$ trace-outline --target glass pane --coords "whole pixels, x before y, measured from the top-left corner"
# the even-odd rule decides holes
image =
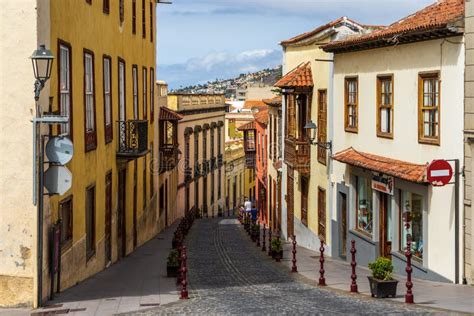
[[[406,249],[407,240],[409,239],[412,241],[411,250],[414,256],[423,259],[423,196],[409,192],[403,192],[403,213],[401,217],[402,237],[401,242],[400,249]],[[408,216],[409,220],[410,218],[409,227],[407,228],[404,221]]]
[[[367,179],[363,177],[357,177],[357,206],[356,206],[358,210],[357,215],[357,228],[372,235],[373,226],[372,194],[371,182]]]

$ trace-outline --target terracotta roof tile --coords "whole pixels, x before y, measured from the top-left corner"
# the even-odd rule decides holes
[[[464,17],[464,0],[440,0],[435,3],[413,14],[398,21],[383,29],[364,35],[351,37],[344,40],[332,42],[322,47],[326,51],[334,51],[338,49],[347,48],[372,42],[385,41],[385,45],[395,45],[397,42],[397,37],[429,31],[447,29],[450,24],[458,21]],[[456,33],[456,31],[448,30],[450,32]]]
[[[281,95],[280,96],[276,96],[273,98],[269,99],[265,99],[261,100],[267,105],[272,106],[281,106],[282,104],[282,97]]]
[[[245,109],[251,109],[255,107],[258,107],[265,106],[265,103],[261,100],[246,100],[243,107]]]
[[[259,123],[262,124],[267,125],[268,123],[269,117],[268,112],[268,108],[267,106],[264,108],[260,108],[258,112],[254,113],[255,120]]]
[[[313,80],[311,66],[311,62],[307,62],[301,64],[292,70],[280,79],[274,86],[279,88],[292,87],[313,87]]]
[[[412,182],[421,183],[426,183],[426,177],[425,177],[427,165],[415,164],[371,154],[360,152],[351,147],[332,156],[332,158],[337,161],[349,164],[358,167],[385,174]]]
[[[160,107],[159,118],[161,120],[171,121],[175,121],[183,119],[184,116],[166,107]]]
[[[240,131],[251,130],[255,130],[256,128],[256,126],[255,121],[250,121],[252,122],[249,122],[237,128]]]

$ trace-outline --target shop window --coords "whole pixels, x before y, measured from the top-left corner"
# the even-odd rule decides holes
[[[423,259],[423,197],[420,195],[408,192],[402,192],[402,200],[403,212],[400,217],[401,244],[399,249],[402,251],[406,248],[408,238],[412,241],[411,248],[414,258]],[[405,222],[408,218],[409,224],[409,228],[406,229]]]
[[[364,233],[372,235],[373,229],[373,214],[372,195],[371,180],[363,177],[357,177],[356,180],[356,229]]]

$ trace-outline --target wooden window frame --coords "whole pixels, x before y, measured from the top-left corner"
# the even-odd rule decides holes
[[[154,34],[154,16],[153,11],[154,13],[154,7],[153,2],[151,2],[149,3],[150,13],[150,42],[153,43],[154,39],[153,40]]]
[[[132,66],[132,90],[133,110],[133,117],[134,121],[139,119],[139,84],[138,67],[135,63]]]
[[[359,83],[358,76],[352,76],[348,77],[345,77],[344,82],[344,123],[345,131],[351,133],[358,133],[359,113]],[[356,100],[355,104],[349,104],[349,91],[348,87],[350,82],[355,82],[356,84],[355,98]],[[349,114],[348,107],[350,106],[354,106],[355,110],[354,109],[355,115],[355,126],[349,126]]]
[[[377,137],[389,139],[393,139],[394,131],[394,74],[386,74],[377,76],[376,99],[376,120]],[[382,105],[382,83],[388,80],[391,82],[391,103],[389,106],[385,105]],[[390,132],[382,132],[381,125],[381,109],[390,109],[391,113],[390,120]]]
[[[112,93],[113,95],[112,82],[112,60],[111,56],[107,55],[103,55],[103,93],[104,115],[104,124],[105,144],[112,142],[113,138],[113,100]],[[109,64],[109,87],[110,107],[109,116],[110,124],[107,124],[107,120],[106,97],[106,92],[105,85],[106,87],[105,65],[105,61],[107,60]]]
[[[103,0],[103,13],[105,14],[109,14],[110,12],[110,0]]]
[[[327,115],[328,114],[327,107],[327,99],[328,97],[326,89],[318,89],[318,114],[317,118],[318,122],[318,132],[317,139],[319,143],[327,143]],[[320,146],[318,146],[318,162],[325,166],[327,165],[327,149]],[[320,96],[325,95],[325,101],[323,104]],[[324,120],[325,124],[322,123],[322,117],[323,113],[325,115]],[[324,125],[324,129],[321,127]],[[323,108],[324,105],[324,110]]]
[[[124,0],[119,0],[119,20],[121,24],[124,22],[125,15]]]
[[[327,217],[326,219],[327,212],[326,197],[326,190],[318,185],[318,207],[317,205],[318,211],[318,235],[322,240],[326,241],[327,231]],[[324,218],[324,221],[321,221],[321,218]]]
[[[300,182],[301,190],[301,221],[304,226],[308,227],[309,217],[309,213],[308,209],[309,205],[309,177],[301,176],[301,184]]]
[[[441,136],[441,85],[442,81],[439,71],[434,71],[430,72],[420,72],[418,75],[418,142],[421,144],[440,146]],[[438,121],[437,126],[437,137],[430,137],[424,136],[424,125],[423,112],[426,108],[428,111],[430,107],[424,107],[424,86],[423,81],[426,79],[438,79],[438,96],[437,117]],[[432,109],[437,108],[435,107],[431,107]]]
[[[83,68],[84,76],[83,82],[84,120],[84,130],[85,148],[85,152],[94,151],[97,147],[97,128],[96,119],[97,121],[96,105],[95,68],[95,57],[94,52],[88,49],[83,49]],[[92,94],[93,92],[92,101],[93,99],[92,110],[94,115],[93,122],[92,121],[94,127],[93,131],[87,131],[87,107],[86,80],[86,55],[90,55],[92,60]]]
[[[118,90],[117,88],[118,98],[118,103],[117,101],[118,109],[118,121],[122,120],[121,115],[120,117],[121,108],[120,110],[121,104],[120,95],[121,91],[120,82],[120,66],[122,63],[124,72],[123,74],[124,86],[123,92],[124,96],[124,115],[123,119],[126,120],[127,118],[127,108],[126,103],[127,105],[126,88],[127,87],[126,80],[126,64],[125,60],[120,57],[118,57],[117,68],[118,73],[117,78],[117,84]]]
[[[67,48],[69,52],[68,56],[69,60],[69,86],[70,84],[69,91],[69,131],[68,135],[71,140],[73,140],[73,86],[72,81],[73,77],[72,72],[73,72],[72,61],[72,48],[71,44],[58,38],[58,44],[57,48],[58,52],[57,54],[58,58],[57,66],[58,76],[58,109],[61,114],[61,47]],[[60,133],[62,129],[60,126],[59,131],[60,129]]]
[[[155,104],[154,96],[155,94],[155,82],[154,78],[155,74],[154,69],[153,67],[150,67],[150,120],[153,124],[154,120]]]
[[[85,220],[86,224],[86,257],[88,262],[95,254],[96,252],[96,244],[95,246],[96,240],[96,214],[97,206],[96,208],[97,196],[96,188],[95,183],[90,185],[86,189],[86,213],[85,211],[86,216]],[[88,195],[91,190],[93,190],[94,199],[92,204],[93,206],[91,222],[91,227],[88,226],[88,221],[87,217],[89,216],[88,207]],[[91,230],[91,243],[89,246],[88,243],[89,237],[87,236],[89,227]]]
[[[132,0],[132,34],[136,34],[136,0]]]
[[[359,182],[361,178],[365,178],[368,182],[369,181],[368,179],[362,176],[355,176],[356,180],[355,182],[356,186],[355,191],[355,225],[354,230],[363,235],[371,239],[373,238],[374,231],[373,220],[374,216],[373,201],[373,190],[371,190],[370,200],[369,201],[371,205],[372,217],[372,233],[370,233],[364,230],[359,228],[359,223],[358,221],[360,209],[359,208]]]
[[[147,36],[146,31],[146,8],[145,1],[147,0],[142,0],[142,38],[146,39]]]
[[[142,94],[143,98],[142,103],[143,107],[142,108],[143,114],[143,119],[146,120],[148,119],[148,104],[147,100],[148,96],[148,72],[146,67],[142,67]]]
[[[62,208],[66,203],[70,203],[71,212],[68,225],[68,228],[70,228],[70,235],[67,239],[63,240],[61,240],[61,252],[62,252],[66,251],[72,247],[73,239],[74,227],[73,222],[74,224],[73,218],[74,214],[73,205],[74,207],[73,200],[73,195],[70,195],[64,199],[59,202],[58,209],[58,217],[60,218],[61,222],[61,230],[63,230],[63,225]]]

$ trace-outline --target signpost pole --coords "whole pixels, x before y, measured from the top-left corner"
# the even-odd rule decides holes
[[[459,284],[459,217],[460,209],[459,204],[460,194],[459,189],[460,183],[459,179],[460,173],[460,163],[459,159],[454,159],[455,165],[455,284]]]

